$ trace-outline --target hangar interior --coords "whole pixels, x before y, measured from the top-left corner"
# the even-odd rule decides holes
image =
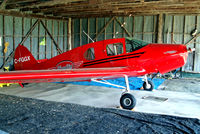
[[[172,1],[146,0],[117,1],[113,2],[110,0],[103,1],[97,0],[58,1],[43,1],[15,0],[13,1],[1,0],[0,21],[0,49],[1,53],[0,64],[3,65],[10,54],[22,40],[33,25],[38,19],[41,19],[62,51],[64,52],[73,48],[92,42],[92,40],[97,41],[106,39],[126,37],[131,37],[151,43],[162,43],[183,44],[187,44],[187,46],[196,49],[195,53],[189,55],[187,63],[183,68],[183,71],[196,72],[200,72],[199,51],[199,40],[198,36],[200,24],[199,23],[200,20],[198,7],[199,1],[190,1],[178,0]],[[53,42],[43,26],[41,24],[37,24],[24,43],[33,54],[36,59],[50,58],[58,54],[57,50]],[[7,42],[9,43],[8,50],[4,54],[5,44]],[[13,65],[12,61],[8,65]]]
[[[199,115],[200,111],[199,105],[200,101],[199,80],[195,77],[199,77],[200,71],[200,1],[198,0],[99,0],[0,0],[0,67],[8,64],[12,70],[13,60],[7,60],[12,54],[17,46],[22,42],[27,47],[37,60],[44,59],[48,59],[77,47],[96,41],[115,38],[130,37],[152,43],[185,44],[189,48],[195,48],[194,52],[188,55],[187,63],[182,68],[182,72],[191,73],[192,79],[168,80],[158,91],[152,92],[146,92],[130,91],[136,95],[138,102],[135,112],[129,113],[107,109],[91,109],[82,105],[92,106],[106,107],[113,108],[118,106],[117,102],[120,96],[121,92],[115,89],[111,89],[88,86],[58,85],[54,83],[41,83],[37,85],[31,84],[25,88],[21,88],[14,86],[13,88],[7,87],[0,89],[0,95],[3,100],[0,103],[0,113],[0,130],[12,133],[19,132],[26,133],[28,129],[33,133],[39,132],[44,133],[52,132],[59,133],[63,128],[70,133],[89,133],[97,131],[97,133],[128,133],[132,126],[124,122],[124,129],[121,128],[122,124],[118,124],[122,120],[112,121],[117,117],[128,117],[135,120],[135,114],[142,111],[142,115],[138,114],[138,121],[147,122],[154,121],[152,115],[143,114],[143,112],[176,116],[180,114],[181,118],[175,117],[172,122],[186,122],[178,125],[168,125],[168,121],[161,120],[159,123],[153,123],[157,128],[164,127],[159,130],[153,128],[147,123],[144,130],[143,124],[132,133],[142,132],[175,133],[200,133]],[[95,128],[94,122],[98,124],[98,120],[102,120],[105,119],[108,127],[101,126],[102,130]],[[56,123],[47,125],[52,118]],[[38,120],[47,124],[32,125],[39,122]],[[16,122],[24,127],[20,127],[14,126]],[[19,108],[28,110],[22,113]],[[100,115],[105,112],[109,112],[109,115]],[[71,122],[66,119],[66,115],[72,120]],[[1,111],[3,108],[10,112]],[[60,102],[54,104],[50,101]],[[166,123],[158,125],[161,121]],[[57,123],[62,127],[58,129]],[[15,113],[20,116],[15,118]],[[156,114],[155,120],[159,119]],[[6,118],[12,117],[11,121]],[[32,115],[28,112],[34,111]],[[89,128],[87,122],[91,123]],[[75,132],[77,125],[79,129]],[[75,119],[71,117],[77,115]],[[12,96],[3,96],[5,94]],[[30,100],[27,98],[36,98]],[[72,105],[73,103],[81,105]],[[79,120],[74,122],[73,119]],[[117,124],[118,128],[114,129]],[[150,120],[142,120],[145,118]],[[8,104],[3,104],[8,101]],[[113,126],[113,129],[108,128]],[[14,96],[23,97],[18,98]],[[72,123],[69,125],[62,125]],[[40,128],[37,126],[44,126]],[[11,108],[11,110],[6,109]]]

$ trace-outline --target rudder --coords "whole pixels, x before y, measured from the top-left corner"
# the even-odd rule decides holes
[[[28,49],[24,46],[19,44],[15,51],[14,62],[15,71],[16,70],[33,70],[33,65],[37,64],[37,61],[36,60]]]

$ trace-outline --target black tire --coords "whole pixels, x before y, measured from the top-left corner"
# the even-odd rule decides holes
[[[120,99],[120,104],[123,109],[126,109],[131,110],[135,107],[136,103],[136,100],[134,96],[128,93],[126,93],[122,95]]]
[[[148,80],[148,84],[150,84],[150,88],[149,86],[148,88],[146,82],[143,83],[143,86],[144,90],[148,91],[152,91],[154,89],[154,85],[153,82]]]

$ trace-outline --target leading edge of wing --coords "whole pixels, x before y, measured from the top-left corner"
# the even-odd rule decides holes
[[[0,83],[30,83],[49,82],[55,82],[74,81],[80,81],[89,80],[93,78],[97,78],[110,77],[108,78],[123,77],[124,75],[133,76],[137,76],[144,75],[145,71],[144,69],[136,69],[138,70],[128,67],[110,67],[108,68],[85,68],[77,69],[57,70],[59,69],[53,70],[27,70],[21,71],[1,72],[0,75]]]

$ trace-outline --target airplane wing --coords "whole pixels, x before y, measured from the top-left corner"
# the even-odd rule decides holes
[[[98,78],[109,77],[107,78],[123,77],[124,75],[131,76],[136,76],[143,75],[145,71],[144,69],[135,69],[127,67],[113,67],[109,68],[84,68],[78,69],[58,70],[35,70],[21,71],[1,72],[0,75],[0,83],[31,83],[50,82],[55,82],[74,81],[78,81],[89,80],[92,78]]]

